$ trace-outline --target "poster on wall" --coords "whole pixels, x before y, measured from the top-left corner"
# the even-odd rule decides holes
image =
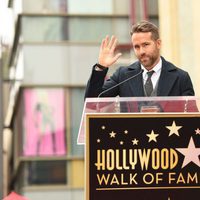
[[[66,124],[65,115],[65,95],[63,89],[36,88],[38,89],[30,88],[32,89],[25,89],[23,94],[24,102],[23,128],[23,156],[47,156],[66,155],[66,127],[65,122]]]

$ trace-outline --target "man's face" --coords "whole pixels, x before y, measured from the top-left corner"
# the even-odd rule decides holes
[[[133,48],[136,56],[142,65],[148,70],[152,69],[159,61],[160,53],[161,42],[160,39],[155,40],[152,38],[152,34],[151,32],[148,32],[144,33],[135,33],[133,34],[131,39],[132,39]]]

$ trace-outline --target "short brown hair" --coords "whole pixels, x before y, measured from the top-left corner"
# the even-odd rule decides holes
[[[130,33],[131,35],[131,37],[134,33],[138,33],[143,32],[143,33],[147,32],[151,32],[152,34],[152,38],[155,40],[159,39],[160,36],[159,35],[158,27],[154,24],[150,22],[146,21],[142,20],[144,21],[142,21],[139,23],[133,25]]]

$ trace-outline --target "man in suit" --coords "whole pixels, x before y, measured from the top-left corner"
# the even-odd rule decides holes
[[[91,76],[88,82],[85,94],[85,97],[113,97],[118,95],[121,97],[131,97],[154,96],[194,96],[194,89],[189,74],[185,71],[176,67],[171,63],[167,61],[160,55],[161,43],[158,28],[153,24],[147,21],[143,21],[140,23],[133,25],[131,32],[131,38],[133,49],[138,61],[126,67],[119,67],[116,71],[109,79],[105,81],[105,78],[108,70],[118,59],[121,55],[121,53],[114,53],[117,45],[117,38],[113,35],[110,39],[108,35],[102,41],[99,54],[98,63],[94,65]],[[148,72],[152,72],[150,79],[151,81],[151,91],[145,86],[148,81]]]

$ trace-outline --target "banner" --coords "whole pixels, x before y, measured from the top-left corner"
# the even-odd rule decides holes
[[[124,199],[147,200],[199,200],[200,192],[200,115],[184,114],[150,114],[88,114],[86,118],[86,123],[87,127],[86,134],[86,200],[108,200],[112,199],[119,200]]]

